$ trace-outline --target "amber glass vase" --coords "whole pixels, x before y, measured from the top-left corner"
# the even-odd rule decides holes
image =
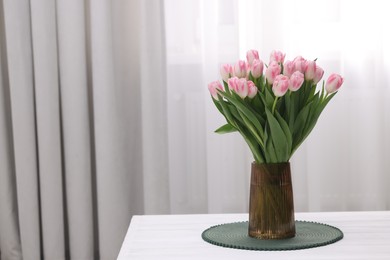
[[[249,211],[249,228],[248,232],[249,236],[262,239],[281,239],[290,238],[295,236],[295,223],[294,214],[293,195],[290,165],[288,162],[284,163],[268,163],[260,164],[252,162],[250,196]]]

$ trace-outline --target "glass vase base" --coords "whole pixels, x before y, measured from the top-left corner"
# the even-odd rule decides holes
[[[285,239],[295,237],[296,232],[295,229],[294,230],[286,233],[280,233],[280,234],[272,232],[266,233],[268,232],[260,231],[255,231],[257,230],[249,231],[248,234],[249,236],[253,238],[262,239]]]

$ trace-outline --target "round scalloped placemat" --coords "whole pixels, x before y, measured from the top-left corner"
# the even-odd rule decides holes
[[[269,240],[253,238],[248,236],[248,221],[245,222],[230,223],[214,226],[209,228],[202,233],[202,237],[205,241],[218,246],[238,249],[271,251],[290,250],[294,250],[310,248],[322,246],[337,242],[343,238],[343,234],[341,230],[335,227],[328,225],[319,223],[302,221],[295,221],[296,233],[296,237],[285,239]]]

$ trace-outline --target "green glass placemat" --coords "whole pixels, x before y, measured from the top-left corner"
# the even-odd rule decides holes
[[[296,221],[296,236],[288,239],[270,240],[257,239],[248,236],[248,221],[245,222],[229,223],[211,227],[203,232],[202,235],[203,240],[215,245],[232,248],[250,250],[294,250],[310,248],[322,246],[337,242],[343,238],[343,234],[342,231],[335,227],[320,223],[301,221]]]

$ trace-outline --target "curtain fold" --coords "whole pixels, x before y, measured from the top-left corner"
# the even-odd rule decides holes
[[[31,18],[30,23],[32,39],[32,58],[33,62],[32,66],[35,103],[35,119],[37,144],[36,153],[38,163],[39,189],[39,194],[42,240],[41,246],[43,250],[43,255],[52,257],[54,259],[63,259],[65,251],[65,216],[64,212],[66,208],[64,201],[62,165],[62,157],[61,136],[60,123],[61,125],[59,90],[58,59],[57,55],[56,10],[55,2],[46,0],[35,0],[30,2],[30,8]],[[29,257],[25,254],[25,258]]]
[[[88,55],[87,48],[87,9],[84,1],[72,0],[70,1],[58,1],[56,6],[57,20],[58,63],[59,71],[61,121],[64,183],[65,183],[67,227],[70,259],[90,259],[97,258],[98,245],[96,207],[95,191],[92,187],[95,185],[93,155],[92,136],[93,124],[90,102],[90,84],[87,60]]]
[[[0,46],[0,127],[0,210],[0,258],[9,259],[21,259],[21,247],[18,220],[18,215],[16,187],[16,177],[13,173],[15,172],[14,167],[13,153],[11,121],[9,116],[10,112],[10,101],[7,54],[6,55],[5,36],[5,25],[3,3],[0,1],[0,42],[2,43]]]
[[[12,130],[12,139],[13,153],[8,155],[15,166],[14,171],[16,186],[16,200],[7,202],[18,206],[18,214],[13,216],[18,222],[20,239],[23,250],[23,258],[39,259],[41,255],[41,207],[39,189],[39,180],[37,148],[37,139],[35,113],[36,109],[35,104],[32,45],[30,5],[29,1],[3,1],[4,29],[5,41],[1,43],[6,45],[8,81],[2,86],[9,89],[10,109],[7,115],[10,118],[11,126],[6,126]],[[22,253],[5,252],[5,255],[11,254],[16,260]],[[2,226],[9,224],[2,222]]]
[[[168,146],[169,148],[168,135],[167,94],[166,63],[166,56],[164,16],[164,8],[163,1],[158,1],[148,0],[143,2],[140,9],[140,43],[148,52],[141,52],[140,59],[140,69],[141,75],[140,82],[142,87],[140,103],[140,108],[142,112],[142,144],[143,180],[144,208],[145,214],[166,214],[170,213],[170,183]]]

